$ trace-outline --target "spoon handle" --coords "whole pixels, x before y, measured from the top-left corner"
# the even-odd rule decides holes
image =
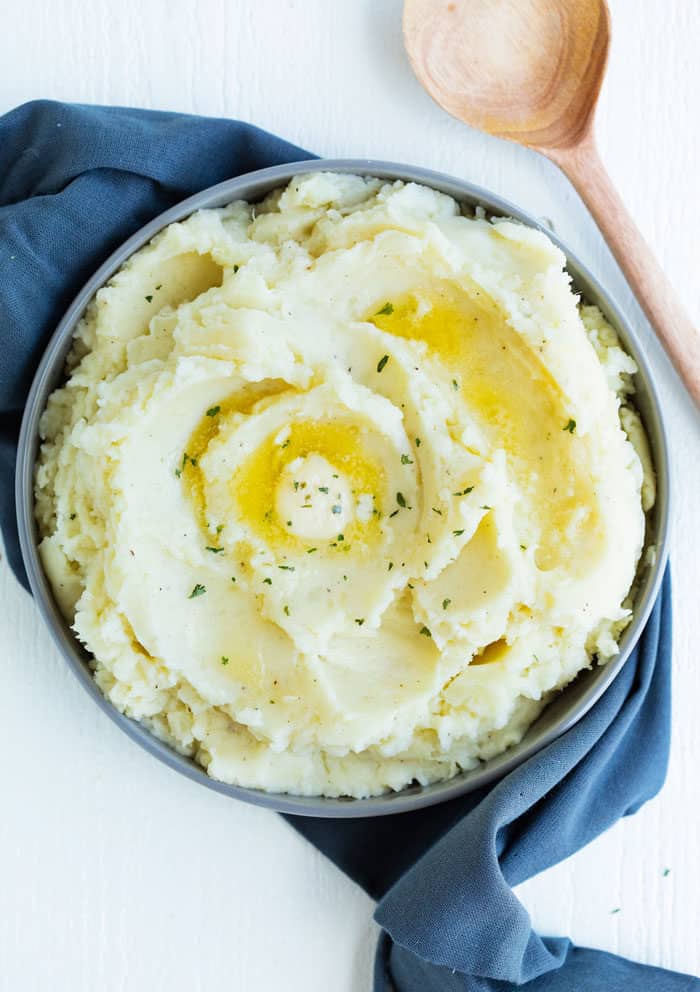
[[[675,292],[628,212],[601,161],[592,136],[588,136],[572,149],[542,149],[568,177],[588,207],[635,295],[696,405],[700,409],[700,336],[677,300]]]

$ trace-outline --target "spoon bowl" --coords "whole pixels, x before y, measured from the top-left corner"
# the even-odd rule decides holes
[[[477,129],[536,148],[569,147],[577,142],[591,122],[606,67],[610,36],[610,24],[607,6],[599,0],[572,0],[567,4],[521,0],[515,3],[504,0],[408,0],[404,9],[404,31],[409,58],[416,74],[431,96],[448,112]]]

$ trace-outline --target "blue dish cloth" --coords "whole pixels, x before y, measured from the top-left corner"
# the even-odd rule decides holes
[[[573,946],[567,938],[538,937],[511,887],[575,852],[622,816],[634,812],[660,789],[665,776],[669,744],[671,653],[670,583],[667,575],[655,608],[634,653],[603,697],[570,731],[489,788],[432,808],[388,817],[339,821],[289,817],[290,823],[378,901],[375,917],[383,929],[376,960],[374,992],[491,992],[522,987],[532,992],[606,992],[700,990],[699,979],[629,962],[614,955]],[[239,122],[125,108],[90,107],[37,100],[0,117],[0,523],[10,564],[26,587],[15,525],[13,475],[20,416],[35,367],[50,335],[73,296],[108,254],[148,220],[192,193],[233,176],[273,164],[311,158],[308,153],[254,127]]]

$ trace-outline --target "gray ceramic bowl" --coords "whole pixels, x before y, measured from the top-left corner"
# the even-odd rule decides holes
[[[398,179],[422,183],[448,194],[469,207],[482,206],[489,215],[513,217],[531,226],[544,229],[534,218],[507,201],[469,183],[419,168],[372,160],[316,160],[277,166],[232,179],[194,195],[147,224],[104,262],[76,297],[54,333],[36,373],[22,422],[16,473],[16,497],[21,548],[31,588],[42,615],[67,662],[96,704],[135,741],[160,760],[192,779],[229,796],[283,812],[322,817],[374,816],[403,812],[454,798],[500,777],[573,726],[597,700],[625,664],[647,620],[660,585],[667,557],[669,510],[669,478],[666,437],[652,377],[631,326],[590,273],[550,231],[545,231],[565,252],[576,289],[590,302],[597,304],[620,335],[621,340],[638,365],[636,402],[648,433],[658,480],[658,497],[649,526],[658,550],[654,565],[643,572],[632,622],[622,637],[619,655],[606,666],[584,671],[546,707],[520,744],[473,770],[429,787],[412,786],[393,794],[361,800],[283,795],[223,784],[208,777],[202,768],[160,741],[139,724],[119,713],[98,690],[89,668],[89,657],[64,621],[42,569],[37,549],[37,533],[33,509],[33,474],[38,445],[38,422],[50,393],[60,384],[74,328],[90,299],[130,255],[147,243],[159,230],[201,208],[222,206],[238,198],[256,203],[274,188],[284,185],[293,175],[321,170],[356,173],[391,180]]]

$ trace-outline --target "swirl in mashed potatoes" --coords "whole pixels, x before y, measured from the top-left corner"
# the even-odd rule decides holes
[[[630,614],[629,593],[643,546],[654,481],[638,416],[626,403],[636,367],[599,311],[574,296],[561,253],[544,234],[512,221],[465,216],[453,199],[423,186],[318,172],[300,177],[256,207],[240,202],[174,223],[133,256],[97,294],[77,328],[66,384],[51,395],[44,417],[35,492],[42,558],[57,600],[94,659],[95,679],[114,705],[226,782],[301,794],[366,796],[449,777],[517,743],[549,697],[585,667],[613,656]]]

